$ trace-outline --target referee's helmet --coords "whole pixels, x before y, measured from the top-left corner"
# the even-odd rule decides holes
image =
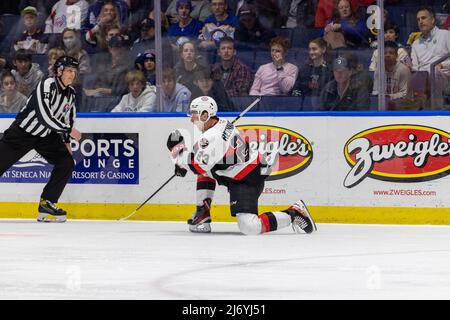
[[[72,67],[78,70],[79,64],[78,60],[72,57],[64,55],[64,56],[59,57],[55,62],[54,64],[55,74],[59,68],[60,69],[62,70],[66,67]]]

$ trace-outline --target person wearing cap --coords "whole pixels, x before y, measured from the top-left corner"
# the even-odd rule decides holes
[[[126,74],[132,67],[132,62],[130,63],[129,45],[122,35],[112,37],[108,43],[109,48],[110,58],[99,63],[95,71],[95,79],[93,82],[92,88],[84,88],[84,92],[86,96],[123,96],[127,91],[127,85],[125,80]]]
[[[344,111],[367,110],[370,106],[370,102],[369,91],[366,86],[354,76],[355,70],[350,61],[348,55],[346,56],[338,56],[333,62],[333,71],[334,79],[327,83],[321,93],[320,100],[320,110],[339,111]]]
[[[156,68],[155,57],[154,51],[150,50],[143,53],[138,54],[138,55],[135,60],[135,65],[136,69],[142,72],[144,72],[143,73],[148,85],[156,85],[156,76],[155,72]]]
[[[52,8],[50,15],[47,18],[45,22],[45,33],[60,33],[66,28],[81,29],[82,24],[87,16],[88,9],[89,5],[86,0],[59,0]]]
[[[178,0],[176,4],[176,8],[178,15],[178,19],[177,23],[173,23],[169,28],[168,35],[176,41],[179,37],[185,37],[195,39],[197,39],[203,27],[203,23],[200,21],[191,17],[190,14],[192,10],[192,4],[190,0]]]
[[[194,19],[196,19],[203,22],[208,17],[212,14],[210,0],[191,0],[192,9],[189,15]],[[170,17],[171,23],[178,23],[178,13],[177,6],[178,0],[172,0],[169,6],[166,11],[166,15]]]
[[[36,8],[31,6],[28,6],[22,10],[21,14],[23,22],[25,29],[19,37],[15,40],[13,48],[16,51],[20,49],[24,49],[28,50],[32,53],[40,54],[44,54],[47,50],[48,42],[48,37],[44,33],[39,27],[38,16],[38,12]]]
[[[26,154],[33,149],[38,153],[49,163],[53,165],[53,169],[50,178],[41,195],[38,210],[38,222],[48,222],[53,221],[66,222],[66,212],[56,205],[64,189],[72,174],[74,166],[74,161],[70,144],[71,139],[78,141],[81,139],[81,133],[74,126],[76,112],[75,99],[75,89],[71,86],[77,77],[78,63],[73,57],[62,56],[55,63],[55,77],[50,77],[39,82],[9,128],[5,131],[0,143],[0,176]],[[55,218],[50,221],[50,217]]]
[[[154,50],[156,49],[155,38],[155,22],[153,18],[147,17],[141,21],[140,33],[140,37],[134,41],[132,48],[132,55],[136,56],[140,53],[146,51],[150,49]],[[173,58],[173,52],[171,44],[167,37],[162,37],[162,49],[163,57],[162,62],[164,67],[172,67],[174,59]]]
[[[286,59],[290,43],[288,39],[280,36],[277,36],[271,40],[270,45],[271,54],[272,58],[272,62],[263,65],[259,67],[255,75],[255,78],[249,94],[257,96],[266,95],[270,96],[275,95],[287,95],[292,89],[295,83],[298,73],[298,67],[286,61]]]
[[[245,4],[240,7],[238,11],[239,25],[235,33],[235,40],[238,41],[241,46],[258,47],[268,47],[271,39],[276,37],[276,33],[271,29],[267,29],[261,25],[256,13],[256,9],[253,5]]]

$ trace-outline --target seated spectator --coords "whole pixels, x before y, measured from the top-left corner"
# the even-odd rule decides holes
[[[156,70],[155,56],[154,52],[152,50],[148,50],[148,51],[138,54],[138,55],[135,60],[135,65],[136,69],[141,71],[143,73],[148,85],[156,85],[156,79],[155,68]]]
[[[47,18],[50,13],[52,8],[54,5],[58,0],[20,0],[19,7],[20,11],[29,6],[35,7],[40,15],[42,15],[41,14],[45,16],[44,19]]]
[[[123,0],[96,0],[89,6],[87,12],[87,17],[84,21],[83,26],[82,25],[84,31],[88,31],[95,27],[99,23],[101,19],[103,7],[108,3],[117,8],[117,12],[118,21],[121,25],[125,25],[127,21],[128,17],[128,10],[129,8],[127,2]]]
[[[333,15],[332,20],[329,24],[327,24],[324,30],[324,38],[333,49],[343,47],[356,48],[364,46],[368,46],[366,21],[358,17],[358,13],[352,6],[350,0],[338,0],[336,3]]]
[[[251,5],[245,4],[241,6],[238,12],[239,24],[236,30],[234,38],[238,41],[240,46],[249,46],[264,47],[268,47],[270,40],[276,36],[275,32],[271,29],[267,29],[262,26],[259,21],[257,16],[255,7]]]
[[[177,82],[185,86],[192,92],[194,88],[194,73],[200,69],[205,68],[205,66],[200,63],[198,53],[195,45],[192,41],[187,41],[181,45],[180,50],[180,61],[176,64],[175,68],[177,77]]]
[[[321,92],[327,83],[332,80],[333,76],[331,68],[326,58],[327,44],[322,38],[313,39],[309,44],[309,58],[305,65],[300,68],[299,75],[293,89],[293,96],[312,96],[319,97]]]
[[[45,22],[46,26],[45,29],[45,33],[60,33],[66,28],[70,28],[79,30],[87,16],[88,9],[89,5],[86,0],[59,0],[53,7],[50,14]]]
[[[318,0],[317,9],[315,18],[315,22],[314,24],[315,28],[325,28],[328,22],[332,19],[335,2],[337,0]],[[351,4],[356,12],[359,8],[361,6],[367,7],[375,2],[375,0],[351,0]],[[398,0],[393,0],[396,1]]]
[[[128,72],[125,79],[128,87],[129,93],[124,95],[119,103],[111,112],[151,112],[156,111],[156,87],[147,85],[147,82],[142,72],[138,70],[134,70]]]
[[[91,72],[90,59],[88,54],[85,50],[81,48],[81,43],[79,31],[74,29],[66,28],[62,33],[62,42],[61,47],[64,51],[66,55],[75,58],[79,62],[78,73],[82,76]]]
[[[65,53],[63,49],[55,47],[50,49],[47,54],[48,62],[48,66],[47,70],[46,77],[50,77],[55,76],[54,71],[54,64],[58,58],[64,55]]]
[[[310,28],[314,27],[316,10],[317,10],[317,0],[312,1],[298,0],[280,0],[281,15],[286,21],[283,23],[286,28],[294,28],[302,26]]]
[[[110,30],[114,28],[120,30],[121,26],[119,18],[119,14],[118,9],[114,3],[110,2],[105,2],[101,9],[100,13],[97,20],[98,20],[97,24],[86,32],[86,41],[92,45],[102,50],[108,50],[108,42],[107,35]]]
[[[39,65],[36,63],[32,63],[32,54],[23,49],[19,49],[16,53],[13,63],[15,69],[11,71],[16,80],[17,87],[19,92],[28,97],[42,79],[44,75],[40,69]]]
[[[421,34],[419,38],[414,41],[411,52],[412,66],[412,71],[425,71],[429,72],[432,64],[450,53],[450,31],[441,29],[436,26],[436,21],[435,14],[432,8],[428,7],[421,7],[417,12],[417,21]],[[442,109],[444,102],[444,92],[449,83],[450,73],[450,57],[436,66],[436,71],[435,92],[432,92],[436,105],[431,107]]]
[[[191,92],[188,88],[181,84],[176,82],[176,75],[175,70],[171,68],[163,69],[162,78],[162,86],[163,92],[162,111],[167,112],[189,112],[189,105],[191,98]]]
[[[194,82],[195,86],[192,92],[192,99],[202,96],[209,96],[213,98],[217,103],[219,111],[235,111],[232,102],[229,97],[221,81],[213,80],[211,76],[211,72],[209,68],[202,68],[204,69],[197,70],[194,74]]]
[[[292,89],[297,78],[298,70],[297,66],[287,62],[286,58],[290,44],[289,40],[281,36],[277,36],[271,40],[270,45],[272,60],[270,63],[263,65],[257,70],[253,84],[250,91],[250,95],[255,95],[259,96],[264,95],[287,95]]]
[[[398,46],[398,51],[397,55],[399,62],[403,63],[406,66],[411,69],[412,67],[412,63],[408,53],[401,45],[397,43],[399,34],[399,27],[395,24],[389,22],[385,24],[384,31],[385,31],[384,36],[384,41],[390,41],[395,42]],[[373,54],[371,59],[371,63],[369,67],[369,71],[376,71],[378,63],[378,50],[376,49]]]
[[[210,0],[192,0],[192,10],[189,15],[194,19],[204,22],[208,16],[209,17],[212,13]],[[166,16],[170,17],[171,23],[178,23],[178,15],[177,4],[178,0],[172,0],[169,6],[166,11]]]
[[[192,10],[192,4],[190,0],[178,0],[176,6],[178,14],[178,22],[171,25],[168,32],[168,36],[171,37],[174,43],[180,37],[186,37],[192,39],[198,39],[198,38],[203,27],[203,23],[198,20],[191,17],[190,14]]]
[[[141,22],[140,37],[133,42],[132,50],[132,54],[136,56],[140,53],[151,49],[156,50],[155,39],[155,24],[153,18],[146,18]],[[162,38],[163,67],[172,67],[174,59],[173,56],[173,50],[169,40],[166,38]]]
[[[21,14],[23,22],[25,29],[23,32],[15,42],[13,47],[15,51],[20,49],[24,49],[29,51],[34,54],[42,54],[46,53],[47,49],[48,42],[48,38],[39,27],[38,17],[38,13],[36,8],[29,6],[22,10]]]
[[[0,106],[0,113],[16,113],[20,111],[25,105],[27,100],[27,97],[19,92],[16,87],[16,82],[14,77],[12,73],[8,71],[6,71],[1,74],[1,83]]]
[[[352,75],[353,71],[350,63],[346,57],[337,57],[333,63],[333,71],[334,79],[327,83],[322,91],[320,99],[322,110],[337,111],[344,111],[363,110],[369,107],[370,102],[369,93],[366,86],[362,85],[356,81],[352,80]]]
[[[199,49],[204,49],[215,48],[217,44],[221,37],[228,36],[234,39],[234,34],[236,29],[238,25],[238,20],[236,16],[232,15],[228,12],[228,8],[226,0],[211,0],[211,7],[213,14],[211,15],[205,20],[205,24],[199,37],[201,41],[199,45]]]
[[[388,103],[389,108],[394,110],[403,109],[410,109],[413,105],[413,98],[412,89],[410,85],[411,75],[410,69],[402,63],[398,61],[398,47],[396,43],[392,41],[386,41],[384,53],[386,82],[386,95],[388,98]],[[378,94],[378,82],[379,77],[378,72],[375,72],[374,90],[373,94]]]
[[[111,96],[121,96],[126,93],[127,89],[125,79],[127,72],[131,69],[129,53],[129,48],[125,39],[121,36],[114,36],[108,43],[109,47],[110,59],[100,62],[95,72],[96,77],[94,83],[90,86],[93,88],[85,88],[84,92],[86,96],[102,96],[106,95]]]
[[[218,52],[218,56],[221,58],[221,62],[214,65],[212,69],[213,79],[221,81],[229,97],[244,96],[248,96],[253,81],[253,77],[250,68],[241,62],[236,56],[236,50],[234,46],[234,40],[229,37],[225,37],[220,40]]]

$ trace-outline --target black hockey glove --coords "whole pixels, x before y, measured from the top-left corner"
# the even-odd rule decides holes
[[[181,177],[185,177],[186,173],[187,175],[187,170],[177,165],[175,165],[175,175]]]
[[[179,130],[174,130],[169,136],[167,142],[167,147],[169,150],[170,151],[177,145],[184,142],[184,139]]]

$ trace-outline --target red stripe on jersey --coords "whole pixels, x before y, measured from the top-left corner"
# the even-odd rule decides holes
[[[199,176],[201,175],[197,176],[197,182],[214,182],[214,184],[216,180],[212,178],[204,176]]]
[[[250,163],[233,178],[234,180],[238,180],[239,181],[246,177],[248,174],[258,166],[261,160],[261,156],[258,152],[258,156],[256,160]]]
[[[197,173],[202,175],[206,173],[206,171],[202,169],[199,165],[199,164],[196,163],[194,159],[194,155],[192,153],[191,160],[191,164],[194,168]]]
[[[261,220],[262,226],[261,234],[262,233],[269,232],[270,230],[270,224],[268,216],[264,213],[258,216],[260,217],[257,217]]]

